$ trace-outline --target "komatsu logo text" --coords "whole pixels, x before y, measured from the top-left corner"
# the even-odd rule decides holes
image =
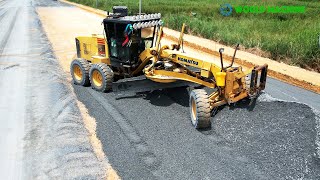
[[[191,64],[198,65],[198,62],[193,60],[185,59],[187,58],[178,57],[178,60],[184,62]]]

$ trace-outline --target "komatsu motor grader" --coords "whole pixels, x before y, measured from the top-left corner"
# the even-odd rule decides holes
[[[190,92],[189,105],[190,105],[191,123],[196,129],[207,128],[211,126],[210,118],[213,110],[222,105],[235,103],[245,98],[255,98],[265,87],[267,72],[267,65],[254,67],[244,72],[242,67],[233,67],[233,63],[238,46],[236,47],[231,65],[225,66],[222,57],[223,48],[219,49],[220,55],[220,65],[214,63],[209,59],[203,59],[200,57],[192,57],[183,51],[183,33],[186,26],[183,25],[179,40],[177,44],[160,46],[160,44],[163,33],[161,14],[147,14],[132,16],[128,16],[126,7],[117,7],[113,8],[113,14],[108,16],[103,20],[104,30],[103,35],[96,35],[76,37],[77,59],[73,60],[71,64],[71,74],[75,84],[85,86],[91,85],[95,90],[103,92],[112,91],[112,85],[116,80],[136,77],[141,75],[154,82],[159,85],[159,89],[161,89],[161,84],[174,84],[180,82],[188,82],[212,89],[212,93],[209,94],[202,88],[195,89]]]

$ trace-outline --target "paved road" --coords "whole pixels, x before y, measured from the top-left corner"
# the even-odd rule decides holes
[[[316,120],[314,112],[306,105],[290,102],[258,102],[253,111],[249,111],[241,104],[235,107],[225,107],[212,119],[213,129],[205,131],[197,131],[192,128],[189,122],[188,101],[188,93],[186,89],[180,88],[169,90],[155,91],[140,97],[130,97],[118,99],[114,93],[104,94],[96,92],[90,88],[74,86],[77,95],[90,111],[91,115],[96,118],[98,137],[102,140],[105,151],[111,163],[124,179],[147,179],[151,178],[168,179],[272,179],[291,178],[295,179],[304,177],[314,179],[320,175],[317,158],[315,154]]]
[[[24,130],[24,122],[26,118],[26,92],[27,94],[26,85],[26,79],[27,70],[21,67],[26,65],[27,57],[24,56],[28,53],[25,47],[28,46],[27,41],[26,31],[19,29],[19,27],[24,26],[27,17],[24,17],[26,10],[23,2],[17,5],[15,1],[0,1],[0,62],[0,91],[1,89],[0,104],[1,123],[0,130],[0,175],[1,179],[11,178],[14,179],[20,179],[22,176],[22,154]],[[4,56],[4,54],[11,54],[16,57]]]
[[[266,88],[265,92],[269,94],[275,98],[287,101],[290,101],[302,103],[307,105],[318,111],[320,111],[320,95],[310,91],[294,86],[290,85],[274,79],[270,78],[268,80],[268,85]]]

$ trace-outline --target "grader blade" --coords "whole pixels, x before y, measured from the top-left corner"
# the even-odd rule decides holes
[[[170,83],[161,83],[155,82],[146,78],[145,76],[138,76],[140,77],[129,78],[123,79],[113,83],[112,88],[113,92],[123,92],[138,93],[152,91],[162,89],[167,89],[179,87],[195,87],[200,85],[184,81],[178,81]]]

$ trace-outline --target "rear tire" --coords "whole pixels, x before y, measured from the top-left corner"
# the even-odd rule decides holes
[[[202,89],[196,89],[191,91],[190,96],[189,102],[190,108],[191,122],[193,126],[197,129],[207,128],[211,127],[211,120],[210,122],[211,114],[209,99],[209,96],[208,96],[206,91]]]
[[[90,85],[89,74],[89,70],[91,65],[87,60],[83,59],[74,59],[71,64],[70,68],[70,72],[72,76],[75,85],[89,86]]]
[[[114,78],[114,74],[112,70],[108,65],[103,63],[98,63],[100,64],[93,64],[91,67],[89,75],[90,77],[91,86],[98,91],[105,92],[110,91],[112,88],[112,83]]]

